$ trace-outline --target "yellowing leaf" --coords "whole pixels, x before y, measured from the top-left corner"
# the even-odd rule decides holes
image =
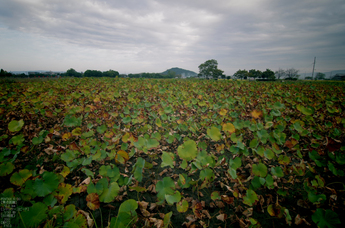
[[[65,133],[62,135],[62,140],[65,141],[66,141],[72,137],[72,134],[69,132]]]
[[[128,153],[122,150],[119,150],[116,155],[115,158],[116,163],[124,164],[129,160],[129,156]]]
[[[221,116],[225,116],[226,115],[228,111],[225,109],[221,109],[219,112],[219,113]]]
[[[235,132],[236,131],[235,126],[231,123],[224,123],[222,126],[222,130],[225,131],[229,132],[231,134]]]
[[[219,141],[220,140],[222,136],[218,128],[216,127],[212,127],[208,129],[207,130],[207,134],[211,139],[215,141]]]
[[[256,110],[256,109],[252,111],[251,114],[253,118],[258,119],[263,115],[262,111],[258,110]]]

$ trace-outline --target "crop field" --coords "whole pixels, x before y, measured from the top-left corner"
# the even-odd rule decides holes
[[[0,84],[0,163],[1,227],[26,227],[198,227],[341,227],[345,222],[345,184],[344,179],[345,157],[345,83],[283,82],[265,82],[226,80],[171,80],[108,78],[68,78],[56,80],[12,82]]]

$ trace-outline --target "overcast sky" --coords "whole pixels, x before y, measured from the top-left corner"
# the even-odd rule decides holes
[[[264,70],[268,68],[275,71],[279,68],[287,69],[292,67],[299,70],[302,75],[312,71],[314,56],[316,56],[316,70],[321,72],[345,69],[345,0],[184,0],[0,0],[0,67],[8,71],[27,70],[40,70],[65,71],[70,68],[80,71],[91,69],[105,71],[111,69],[124,73],[155,72],[162,72],[171,67],[178,67],[198,72],[198,66],[207,60],[215,58],[218,62],[218,68],[224,70],[226,75],[231,75],[239,69],[255,69]]]

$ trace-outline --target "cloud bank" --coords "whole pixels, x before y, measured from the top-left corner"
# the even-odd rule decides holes
[[[240,1],[226,0],[207,1],[203,0],[176,1],[160,0],[129,0],[125,1],[97,0],[12,0],[0,2],[0,45],[5,48],[0,57],[4,69],[17,70],[25,68],[55,70],[67,70],[70,66],[80,71],[91,69],[107,70],[111,68],[124,73],[149,71],[150,72],[161,72],[168,68],[177,66],[198,72],[198,65],[209,59],[218,59],[219,68],[224,70],[229,76],[239,69],[273,69],[294,67],[302,72],[311,72],[313,57],[317,56],[317,70],[325,71],[345,68],[345,38],[345,2],[341,0],[293,0],[289,1],[257,0]]]

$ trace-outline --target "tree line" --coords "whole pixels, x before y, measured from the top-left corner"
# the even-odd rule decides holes
[[[278,71],[274,72],[272,70],[268,69],[262,72],[262,71],[254,69],[252,69],[248,71],[244,69],[244,70],[238,69],[240,70],[236,71],[233,77],[237,79],[246,79],[251,78],[255,80],[256,79],[271,80],[279,79],[292,80],[297,80],[299,77],[298,73],[299,71],[293,68],[291,68],[286,70],[280,69]],[[225,72],[219,69],[218,68],[218,63],[215,59],[211,59],[199,65],[199,72],[198,77],[210,79],[209,78],[219,79],[217,78],[226,78],[230,80],[231,76],[226,77],[223,73]]]
[[[124,75],[120,75],[118,71],[112,70],[104,71],[104,72],[97,70],[87,70],[83,73],[81,72],[77,72],[75,69],[71,68],[64,73],[54,73],[53,75],[50,73],[44,73],[36,72],[35,74],[31,74],[27,75],[23,73],[21,74],[13,74],[2,69],[1,68],[0,77],[7,78],[18,78],[39,77],[113,77],[111,78],[119,77],[140,78],[179,78],[182,76],[173,71],[167,71],[169,72],[165,74],[157,73],[141,73]]]

